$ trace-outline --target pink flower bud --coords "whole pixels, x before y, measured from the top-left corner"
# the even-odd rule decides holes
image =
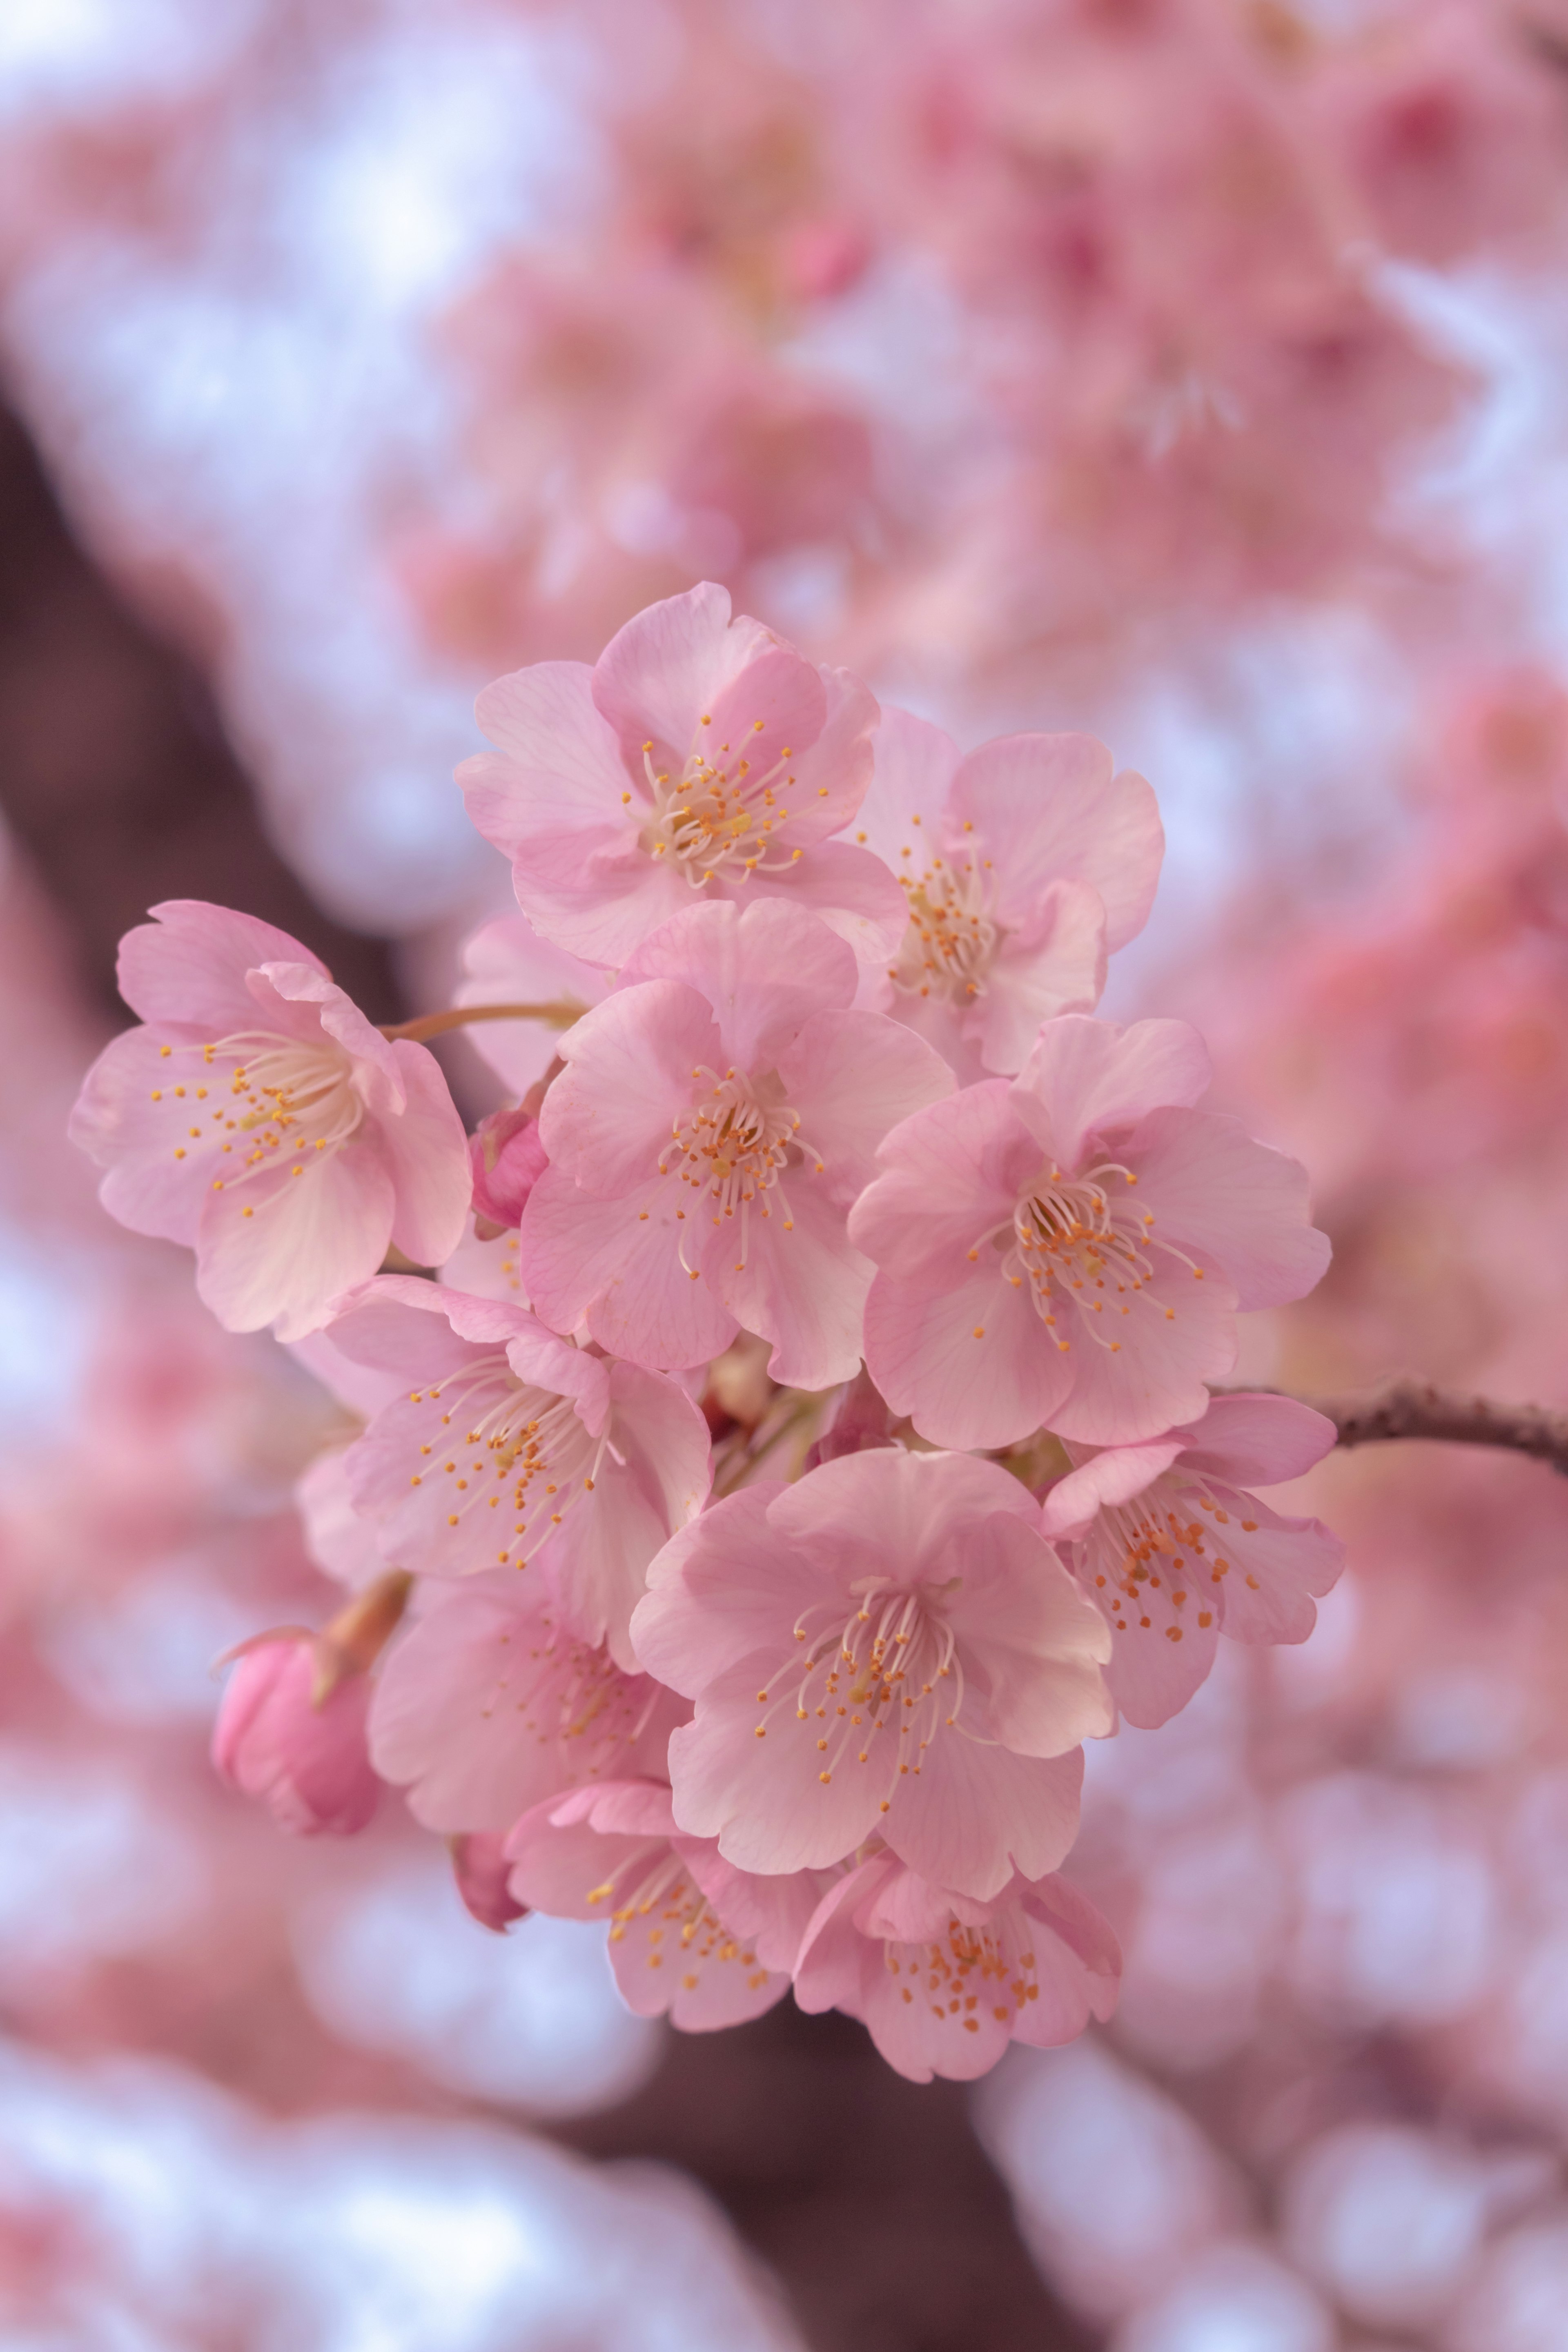
[[[469,1142],[473,1176],[473,1206],[481,1238],[493,1238],[500,1231],[518,1228],[530,1192],[547,1164],[535,1117],[521,1107],[492,1113],[482,1121]]]
[[[355,1833],[372,1818],[381,1784],[368,1759],[367,1718],[371,1690],[369,1669],[400,1620],[413,1579],[395,1570],[376,1580],[319,1633],[288,1626],[243,1644],[219,1707],[210,1754],[219,1774],[246,1794],[266,1801],[280,1827],[297,1835]]]
[[[353,1833],[365,1827],[373,1814],[380,1785],[369,1763],[365,1725],[371,1685],[364,1675],[350,1675],[316,1702],[317,1656],[312,1637],[265,1639],[239,1659],[224,1693],[214,1734],[211,1757],[219,1773],[245,1793],[267,1801],[280,1827],[295,1834]]]
[[[492,1831],[455,1835],[449,1842],[457,1889],[468,1911],[481,1926],[501,1934],[515,1920],[527,1915],[528,1906],[513,1898],[508,1884],[511,1864],[504,1853],[504,1835]]]

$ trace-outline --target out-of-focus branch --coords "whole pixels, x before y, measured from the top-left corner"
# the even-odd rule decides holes
[[[1368,1443],[1408,1439],[1457,1443],[1518,1452],[1549,1463],[1558,1472],[1568,1476],[1568,1417],[1531,1405],[1506,1405],[1489,1399],[1453,1394],[1415,1378],[1397,1378],[1367,1395],[1306,1399],[1337,1425],[1339,1445],[1347,1449]]]

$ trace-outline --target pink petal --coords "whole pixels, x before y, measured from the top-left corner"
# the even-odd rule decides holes
[[[896,953],[907,924],[907,903],[896,879],[879,859],[851,843],[826,838],[805,848],[799,857],[778,873],[757,872],[737,891],[747,898],[779,897],[811,910],[846,942],[862,964],[879,964]]]
[[[983,1748],[958,1737],[935,1741],[922,1761],[920,1783],[902,1780],[879,1828],[889,1847],[918,1874],[940,1885],[985,1900],[1002,1892],[1016,1867],[1024,1876],[1039,1877],[1058,1867],[1077,1837],[1083,1761],[1081,1749],[1050,1759],[1015,1756],[1004,1748]]]
[[[598,1199],[609,1200],[653,1179],[670,1139],[673,1118],[692,1100],[695,1069],[717,1064],[724,1048],[705,996],[678,977],[654,979],[622,989],[584,1018],[561,1042],[567,1067],[550,1088],[541,1110],[541,1135],[553,1169]],[[731,911],[715,907],[681,919],[683,922]]]
[[[1069,1175],[1080,1166],[1091,1139],[1131,1127],[1162,1105],[1194,1103],[1208,1086],[1212,1067],[1201,1037],[1187,1023],[1171,1020],[1143,1021],[1123,1030],[1106,1023],[1070,1013],[1046,1024],[1010,1092],[1016,1108],[1040,1143]]]
[[[826,1566],[814,1568],[771,1520],[770,1508],[783,1496],[799,1492],[762,1479],[710,1507],[673,1538],[649,1568],[647,1593],[634,1614],[631,1635],[640,1665],[671,1686],[691,1697],[735,1664],[777,1644],[782,1594],[789,1594],[797,1609],[836,1591],[835,1580]]]
[[[717,1838],[722,1857],[741,1869],[768,1874],[831,1866],[854,1851],[879,1822],[886,1832],[890,1818],[879,1811],[898,1772],[893,1743],[880,1742],[870,1764],[858,1768],[853,1754],[826,1779],[816,1717],[800,1723],[793,1707],[774,1717],[764,1739],[755,1738],[761,1673],[779,1661],[776,1643],[769,1659],[748,1658],[705,1685],[694,1721],[671,1733],[668,1758],[677,1822],[686,1833]]]
[[[1104,987],[1107,947],[1104,911],[1097,892],[1083,883],[1064,881],[1050,885],[1041,893],[1029,935],[1004,940],[983,994],[965,1020],[965,1029],[977,1036],[986,1069],[1007,1075],[1023,1068],[1044,1023],[1066,1013],[1091,1013]]]
[[[1226,1377],[1234,1366],[1237,1353],[1236,1296],[1222,1276],[1209,1269],[1200,1282],[1183,1263],[1162,1257],[1155,1248],[1153,1273],[1133,1301],[1131,1316],[1110,1326],[1122,1335],[1118,1351],[1088,1328],[1089,1317],[1080,1315],[1076,1329],[1058,1304],[1058,1330],[1070,1334],[1069,1352],[1059,1360],[1071,1370],[1072,1394],[1046,1416],[1056,1433],[1070,1441],[1099,1445],[1132,1444],[1162,1434],[1203,1411],[1209,1381]]]
[[[523,1212],[520,1262],[523,1283],[542,1316],[558,1329],[572,1332],[584,1323],[599,1346],[653,1370],[679,1370],[709,1361],[734,1339],[737,1325],[702,1281],[683,1271],[679,1255],[681,1236],[693,1229],[678,1220],[674,1185],[661,1178],[616,1200],[597,1200],[577,1187],[563,1171],[552,1168],[539,1180]]]
[[[1042,1507],[1041,1528],[1047,1539],[1080,1536],[1101,1508],[1120,1505],[1142,1492],[1184,1452],[1180,1435],[1135,1445],[1113,1445],[1099,1453],[1058,1481],[1047,1494]]]
[[[962,1448],[999,1448],[1019,1442],[1045,1424],[1057,1428],[1074,1381],[1069,1361],[1034,1308],[1027,1290],[1015,1290],[996,1271],[994,1253],[992,1265],[978,1265],[960,1286],[937,1292],[918,1279],[900,1280],[879,1273],[873,1283],[866,1305],[866,1361],[876,1384],[895,1412],[910,1415],[919,1433],[935,1444]]]
[[[202,1209],[196,1245],[198,1294],[226,1329],[245,1332],[271,1324],[280,1340],[296,1339],[326,1324],[340,1295],[368,1279],[382,1263],[391,1236],[395,1196],[374,1129],[319,1160],[294,1162],[285,1158],[240,1189],[209,1192]]]
[[[106,1171],[99,1196],[111,1215],[132,1231],[191,1245],[215,1178],[226,1168],[222,1148],[228,1136],[204,1120],[208,1132],[191,1135],[193,1094],[177,1098],[173,1088],[182,1083],[193,1088],[200,1056],[175,1064],[151,1030],[137,1027],[111,1040],[89,1070],[69,1121],[69,1139]],[[219,1076],[226,1085],[230,1065]]]
[[[1019,1517],[1000,1513],[973,1529],[962,1551],[961,1584],[948,1614],[967,1662],[972,1662],[989,1727],[1016,1755],[1052,1758],[1077,1748],[1085,1738],[1106,1736],[1114,1729],[1114,1716],[1100,1669],[1112,1652],[1103,1617],[1082,1595],[1043,1538]]]
[[[255,1027],[255,1007],[246,986],[246,971],[272,961],[310,965],[324,974],[326,970],[303,944],[256,918],[201,900],[165,900],[149,910],[153,920],[128,932],[121,943],[117,979],[121,997],[142,1020],[161,1026],[172,1039],[216,1039]]]
[[[1154,1237],[1182,1244],[1204,1265],[1217,1266],[1236,1289],[1242,1309],[1284,1305],[1305,1296],[1321,1276],[1331,1255],[1328,1237],[1310,1224],[1309,1178],[1300,1163],[1253,1139],[1237,1119],[1182,1108],[1153,1111],[1138,1134],[1137,1164],[1141,1204],[1155,1215]]]
[[[842,1457],[818,1467],[810,1476],[778,1491],[768,1510],[770,1526],[796,1543],[803,1557],[836,1556],[841,1578],[887,1573],[891,1561],[903,1582],[944,1581],[959,1569],[958,1547],[965,1546],[978,1523],[987,1524],[999,1515],[1015,1517],[1052,1574],[1056,1565],[1030,1528],[1037,1509],[1026,1488],[998,1465],[962,1455],[924,1454],[889,1446]]]
[[[877,1154],[884,1171],[857,1202],[849,1219],[850,1238],[889,1276],[951,1286],[967,1280],[968,1252],[981,1249],[994,1230],[1010,1227],[1016,1204],[1040,1169],[1040,1146],[1016,1113],[1012,1090],[1002,1080],[988,1080],[935,1102],[888,1132]]]
[[[897,707],[884,705],[873,740],[875,761],[873,779],[861,807],[858,831],[863,831],[870,845],[897,873],[903,849],[910,850],[910,862],[924,863],[923,847],[939,837],[951,784],[963,758],[957,744],[939,728]]]
[[[1272,1485],[1302,1475],[1332,1450],[1337,1442],[1337,1427],[1327,1417],[1292,1398],[1259,1393],[1213,1397],[1205,1413],[1175,1434],[1184,1440],[1184,1465],[1247,1487]]]
[[[1287,1517],[1273,1512],[1255,1496],[1205,1480],[1206,1490],[1230,1515],[1230,1525],[1208,1524],[1205,1530],[1213,1566],[1199,1588],[1220,1596],[1222,1629],[1229,1637],[1250,1643],[1293,1643],[1307,1640],[1316,1622],[1314,1598],[1330,1591],[1343,1569],[1344,1543],[1315,1518]],[[1222,1559],[1227,1563],[1227,1572],[1215,1581]]]
[[[406,1106],[400,1116],[382,1120],[383,1147],[397,1196],[392,1240],[414,1264],[434,1266],[444,1263],[458,1246],[468,1211],[473,1183],[466,1133],[438,1063],[424,1045],[400,1039],[392,1046],[399,1066]]]
[[[727,1220],[715,1230],[703,1203],[699,1205],[696,1252],[710,1290],[742,1327],[771,1341],[770,1375],[784,1385],[818,1391],[853,1377],[862,1360],[864,1306],[875,1269],[848,1241],[844,1213],[808,1168],[790,1171],[778,1185],[743,1213],[747,1221]]]
[[[803,1146],[826,1159],[835,1188],[858,1194],[876,1174],[876,1153],[891,1129],[917,1112],[953,1094],[953,1076],[936,1052],[910,1031],[873,1013],[850,1011],[820,1013],[809,1019],[783,1052],[777,1067],[788,1100],[800,1116]]]
[[[1198,1602],[1207,1599],[1205,1584],[1194,1583],[1186,1610],[1173,1611],[1168,1592],[1143,1593],[1138,1604],[1126,1601],[1121,1629],[1113,1631],[1113,1650],[1105,1675],[1125,1720],[1138,1728],[1154,1728],[1165,1723],[1184,1706],[1213,1669],[1218,1636],[1217,1612],[1199,1610]],[[1204,1612],[1212,1618],[1207,1627],[1198,1622]]]
[[[802,1027],[815,1013],[848,1008],[856,992],[858,973],[853,953],[816,916],[784,898],[763,898],[741,908],[727,900],[692,907],[645,940],[622,974],[624,982],[660,980],[666,991],[681,982],[705,1000],[719,1025],[718,1047],[688,1057],[688,1065],[704,1061],[722,1073],[730,1066],[758,1075],[777,1065]]]
[[[621,795],[627,786],[613,730],[605,725],[593,700],[591,670],[577,662],[543,662],[512,673],[488,685],[478,698],[475,716],[500,755],[482,753],[460,765],[457,775],[476,828],[502,853],[514,859],[537,829],[542,808],[553,812],[559,829],[625,823]]]
[[[592,674],[593,701],[617,740],[626,769],[641,776],[643,744],[651,738],[656,750],[655,767],[684,762],[704,712],[713,716],[716,703],[752,663],[778,646],[760,623],[738,615],[733,621],[728,592],[712,583],[702,583],[689,592],[647,607],[628,621],[606,646]]]
[[[357,1512],[350,1487],[343,1452],[340,1447],[321,1455],[296,1482],[293,1497],[301,1520],[304,1550],[314,1564],[351,1590],[360,1591],[384,1572],[386,1564],[379,1548],[374,1523]]]
[[[999,908],[1004,920],[1014,923],[1051,884],[1065,880],[1088,884],[1105,906],[1108,947],[1116,950],[1143,929],[1154,897],[1164,845],[1157,803],[1146,781],[1131,771],[1113,776],[1110,753],[1094,739],[1084,735],[1023,734],[994,739],[965,757],[954,779],[949,814],[954,825],[971,823],[994,863],[1001,887]]]

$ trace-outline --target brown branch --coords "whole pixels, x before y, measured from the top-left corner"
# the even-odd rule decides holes
[[[1336,1424],[1339,1446],[1349,1449],[1367,1443],[1410,1439],[1453,1443],[1513,1451],[1545,1462],[1561,1474],[1568,1476],[1568,1417],[1531,1405],[1505,1405],[1488,1399],[1455,1395],[1411,1377],[1399,1377],[1366,1395],[1305,1399]]]
[[[383,1027],[382,1033],[389,1041],[398,1039],[423,1042],[468,1024],[503,1019],[537,1021],[563,1031],[579,1020],[585,1008],[572,1000],[563,999],[536,1003],[504,1003],[458,1007]]]

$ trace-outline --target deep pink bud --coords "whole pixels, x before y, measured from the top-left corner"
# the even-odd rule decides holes
[[[505,1836],[500,1832],[481,1832],[455,1835],[449,1842],[457,1889],[468,1911],[481,1926],[502,1934],[511,1922],[527,1915],[528,1906],[512,1897],[508,1882],[512,1865],[504,1853]]]
[[[498,1232],[519,1227],[524,1204],[547,1164],[534,1114],[521,1107],[494,1112],[482,1121],[469,1142],[473,1178],[473,1206],[480,1238],[494,1238]]]
[[[220,1704],[210,1752],[219,1774],[247,1795],[266,1801],[280,1827],[296,1835],[353,1834],[368,1825],[381,1786],[369,1760],[366,1727],[371,1688],[368,1670],[399,1620],[413,1580],[396,1570],[377,1580],[320,1633],[289,1626],[257,1637],[243,1647]]]

